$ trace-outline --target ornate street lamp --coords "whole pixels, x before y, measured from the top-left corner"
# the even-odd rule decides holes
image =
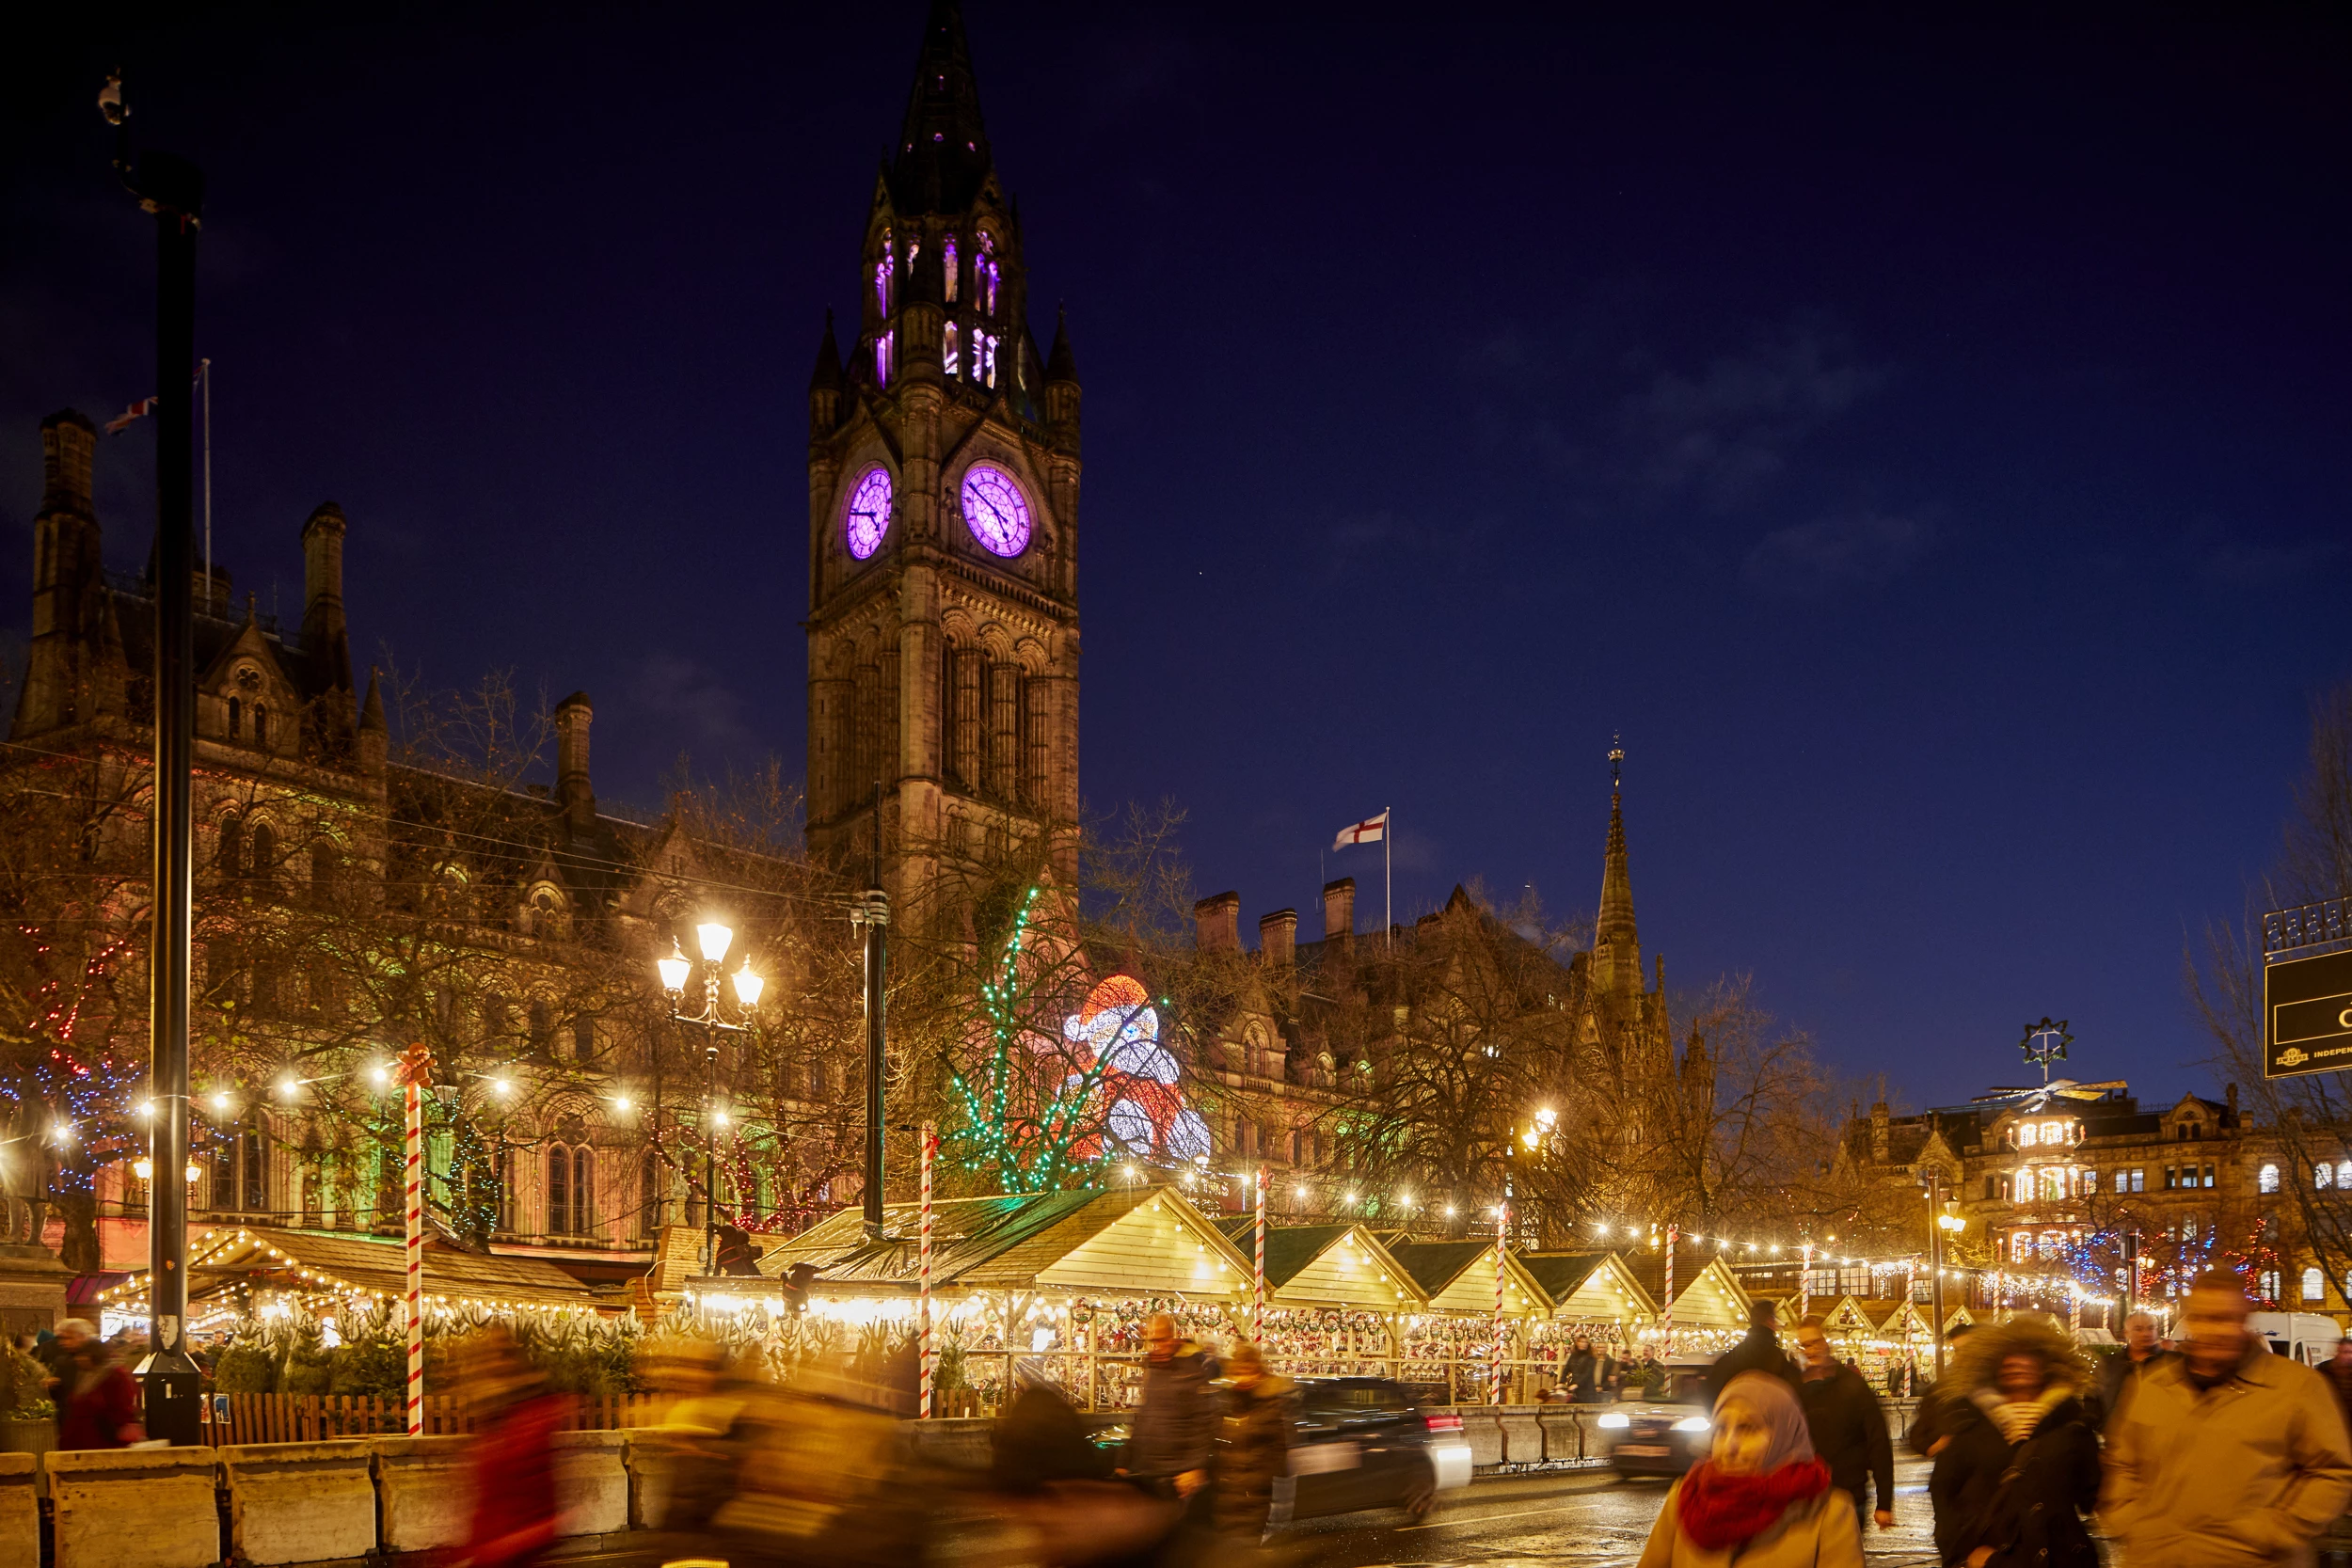
[[[655,960],[661,985],[670,997],[673,1021],[701,1026],[707,1032],[703,1101],[705,1241],[701,1267],[705,1276],[716,1272],[717,1196],[714,1155],[719,1132],[728,1124],[725,1111],[715,1104],[715,1081],[721,1034],[747,1031],[764,990],[764,978],[753,970],[748,951],[739,969],[730,976],[735,1004],[733,1019],[723,1009],[721,979],[735,932],[722,921],[707,919],[695,926],[701,974],[699,1010],[687,1012],[687,992],[698,967],[674,941],[673,954]]]

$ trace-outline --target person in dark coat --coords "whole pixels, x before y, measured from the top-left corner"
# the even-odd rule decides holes
[[[2348,1431],[2352,1431],[2352,1335],[2340,1339],[2328,1362],[2320,1369],[2335,1395],[2345,1419]]]
[[[1207,1486],[1220,1415],[1216,1392],[1210,1386],[1219,1371],[1213,1357],[1200,1346],[1178,1339],[1173,1318],[1162,1312],[1147,1320],[1140,1401],[1131,1426],[1123,1471],[1158,1494],[1189,1501]]]
[[[2156,1318],[2146,1311],[2135,1311],[2124,1321],[2125,1347],[2102,1360],[2095,1373],[2090,1403],[2091,1418],[2103,1429],[2115,1423],[2140,1381],[2158,1367],[2177,1358],[2177,1354],[2160,1349]]]
[[[993,1421],[991,1431],[991,1482],[997,1489],[1028,1494],[1056,1481],[1109,1480],[1115,1467],[1111,1454],[1092,1442],[1085,1419],[1035,1361],[1024,1361],[1014,1369],[1018,1391],[1008,1409]]]
[[[1588,1337],[1577,1336],[1565,1369],[1571,1399],[1579,1403],[1595,1402],[1600,1398],[1598,1359]]]
[[[1761,1371],[1780,1378],[1794,1387],[1797,1382],[1797,1370],[1778,1343],[1776,1312],[1772,1302],[1758,1300],[1751,1305],[1751,1325],[1746,1336],[1714,1363],[1709,1373],[1710,1387],[1718,1396],[1733,1377],[1743,1371]]]
[[[1931,1484],[1939,1555],[1946,1568],[2098,1568],[2099,1558],[2083,1518],[2097,1505],[2101,1480],[2100,1447],[2080,1396],[2090,1372],[2066,1335],[2046,1322],[2023,1319],[1971,1333],[1936,1392],[1938,1429],[1947,1436]]]
[[[1803,1318],[1796,1332],[1802,1373],[1798,1386],[1815,1454],[1831,1467],[1833,1483],[1852,1496],[1856,1521],[1872,1517],[1881,1530],[1894,1528],[1893,1447],[1878,1395],[1857,1370],[1836,1360],[1820,1314]],[[1873,1513],[1866,1501],[1873,1486],[1878,1506]]]
[[[1257,1542],[1266,1530],[1276,1481],[1288,1473],[1293,1419],[1291,1397],[1297,1386],[1266,1371],[1259,1345],[1246,1340],[1233,1344],[1226,1367],[1232,1384],[1226,1395],[1215,1462],[1215,1526],[1219,1535],[1232,1541]]]

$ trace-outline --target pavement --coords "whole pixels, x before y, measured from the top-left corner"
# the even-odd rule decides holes
[[[1518,1564],[1574,1564],[1578,1568],[1607,1568],[1637,1561],[1668,1489],[1664,1480],[1621,1480],[1603,1470],[1481,1481],[1467,1490],[1446,1494],[1431,1519],[1413,1525],[1396,1514],[1366,1513],[1301,1524],[1287,1531],[1289,1550],[1304,1568],[1439,1568],[1459,1563],[1499,1568]],[[1890,1530],[1868,1529],[1865,1544],[1869,1568],[1931,1568],[1935,1564],[1924,1460],[1897,1464],[1897,1525]]]

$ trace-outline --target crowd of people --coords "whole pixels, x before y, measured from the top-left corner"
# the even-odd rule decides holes
[[[0,1343],[0,1357],[34,1369],[33,1374],[53,1408],[60,1449],[118,1449],[144,1441],[141,1391],[130,1370],[135,1349],[126,1333],[104,1339],[87,1320],[72,1319],[50,1330],[20,1337],[15,1345],[16,1358],[6,1357],[7,1345]],[[13,1388],[0,1403],[0,1412],[27,1402],[32,1388]]]
[[[2308,1562],[2313,1542],[2352,1501],[2352,1338],[2323,1371],[2274,1353],[2247,1324],[2250,1305],[2236,1275],[2216,1271],[2197,1278],[2187,1298],[2179,1345],[2164,1348],[2152,1316],[2133,1314],[2122,1349],[2094,1369],[2068,1335],[2041,1318],[1952,1331],[1944,1375],[1927,1389],[1906,1442],[1931,1464],[1929,1492],[1938,1557],[1946,1568],[2099,1568],[2102,1535],[2136,1568],[2242,1568]],[[1876,1393],[1852,1367],[1836,1361],[1818,1316],[1797,1325],[1797,1359],[1781,1351],[1770,1305],[1760,1303],[1749,1336],[1716,1364],[1711,1452],[1671,1490],[1641,1559],[1641,1568],[1714,1568],[1732,1558],[1747,1568],[1800,1563],[1861,1568],[1864,1522],[1895,1526],[1892,1440]]]

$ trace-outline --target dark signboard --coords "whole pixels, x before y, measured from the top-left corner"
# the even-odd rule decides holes
[[[2265,979],[2265,1066],[2267,1077],[2352,1069],[2352,950],[2310,958],[2275,962],[2266,967]]]

